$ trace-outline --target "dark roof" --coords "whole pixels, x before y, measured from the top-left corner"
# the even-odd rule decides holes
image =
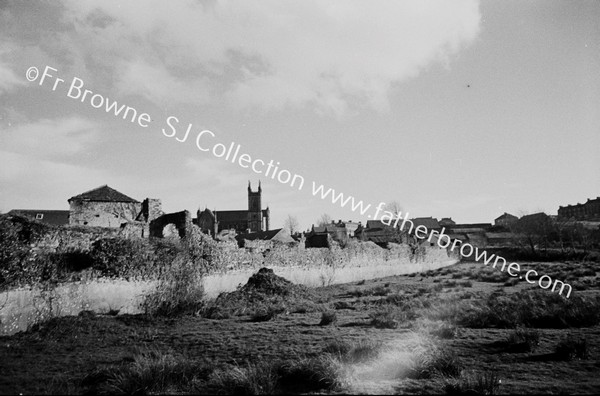
[[[242,234],[236,236],[237,241],[246,240],[251,240],[249,241],[258,240],[263,240],[267,241],[272,240],[276,237],[280,240],[293,242],[293,238],[289,235],[285,234],[284,236],[283,234],[279,235],[283,229],[279,228],[273,230]]]
[[[75,200],[95,201],[102,202],[121,202],[138,203],[140,202],[119,192],[111,188],[107,185],[104,185],[92,190],[91,190],[70,198],[68,201]]]
[[[34,219],[44,223],[55,225],[65,225],[69,224],[69,210],[42,210],[20,209],[11,210],[8,214],[14,215],[18,215]]]
[[[248,210],[230,210],[228,211],[215,211],[216,220],[220,222],[227,222],[248,221]]]
[[[439,222],[440,225],[445,224],[449,224],[453,225],[456,224],[455,221],[453,221],[450,217],[448,218],[442,218]]]
[[[414,223],[415,228],[421,225],[425,226],[428,229],[435,229],[440,228],[440,224],[436,218],[428,217],[423,217],[419,218],[415,218],[410,220]]]
[[[474,223],[472,224],[456,224],[451,226],[450,228],[454,230],[459,229],[479,228],[483,228],[484,229],[493,227],[491,223]]]
[[[498,220],[506,218],[508,219],[510,218],[514,219],[518,219],[518,217],[511,214],[505,212],[505,213],[500,216],[494,220]]]
[[[393,228],[393,223],[390,219],[390,225],[388,225],[382,221],[380,220],[367,220],[366,228],[369,229],[376,229]]]

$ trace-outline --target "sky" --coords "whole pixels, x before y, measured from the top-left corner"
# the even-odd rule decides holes
[[[520,215],[542,211],[555,215],[559,205],[575,204],[600,196],[600,4],[593,0],[395,1],[320,0],[202,1],[0,1],[0,213],[15,209],[68,209],[68,198],[105,184],[135,199],[160,198],[165,212],[210,208],[218,210],[247,209],[247,186],[261,181],[263,207],[270,206],[272,228],[281,227],[288,215],[296,217],[304,230],[326,213],[333,219],[366,221],[380,202],[396,202],[412,217],[450,217],[459,223],[491,222],[504,212]],[[372,206],[363,214],[312,193],[314,183]],[[248,161],[241,163],[220,158],[218,143],[228,147],[233,143]],[[125,117],[105,108],[113,103],[131,108]],[[279,165],[273,180],[260,161]],[[305,180],[291,187],[284,170]]]

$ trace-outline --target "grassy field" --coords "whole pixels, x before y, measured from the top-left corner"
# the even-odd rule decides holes
[[[235,292],[202,303],[178,305],[154,296],[149,300],[157,309],[144,315],[99,315],[86,311],[75,317],[56,318],[13,336],[0,338],[0,393],[139,394],[233,393],[240,394],[298,393],[340,394],[345,393],[481,394],[542,393],[600,393],[600,293],[597,263],[550,263],[522,263],[544,274],[574,282],[574,291],[569,300],[523,282],[514,283],[497,271],[475,263],[463,263],[435,271],[312,289],[295,285],[266,272]],[[197,299],[197,290],[186,290],[187,295]]]

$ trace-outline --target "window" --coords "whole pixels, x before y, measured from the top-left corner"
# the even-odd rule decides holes
[[[40,220],[44,218],[42,217],[45,216],[41,213],[37,213],[39,214],[36,214],[36,220]]]

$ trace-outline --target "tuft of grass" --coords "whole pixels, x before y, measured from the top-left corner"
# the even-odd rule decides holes
[[[274,394],[278,393],[278,382],[279,378],[276,367],[272,364],[263,361],[255,363],[249,363],[244,366],[231,366],[227,368],[218,369],[213,372],[208,380],[208,388],[215,391],[215,393],[227,394],[248,395]]]
[[[436,327],[429,329],[429,333],[434,336],[443,339],[452,339],[456,337],[458,333],[458,326],[449,323],[443,322]]]
[[[256,308],[249,319],[253,322],[261,322],[268,321],[274,318],[285,311],[285,307],[278,304],[265,304],[267,305],[262,305]]]
[[[539,346],[539,342],[540,336],[539,331],[535,329],[531,329],[517,328],[510,333],[506,341],[507,349],[513,352],[532,352]]]
[[[455,287],[457,284],[457,282],[453,280],[447,280],[442,283],[442,285],[445,287],[449,287],[447,288]]]
[[[280,393],[303,393],[321,391],[332,391],[341,389],[343,385],[341,378],[343,378],[340,362],[332,356],[327,354],[312,358],[307,358],[294,360],[285,362],[278,367],[278,371],[279,379],[278,384]]]
[[[486,300],[464,300],[455,305],[449,305],[432,315],[434,319],[448,320],[465,327],[476,328],[515,328],[519,327],[542,328],[560,328],[593,326],[600,323],[600,298],[587,296],[573,296],[567,299],[557,294],[544,290],[525,290],[510,295],[499,293],[492,294]]]
[[[475,372],[463,373],[458,379],[447,381],[444,387],[444,390],[447,395],[497,395],[501,383],[499,375],[492,371],[485,371],[483,372]]]
[[[321,320],[319,324],[320,326],[324,326],[336,323],[337,321],[337,316],[335,311],[327,311],[322,313]]]
[[[429,379],[437,376],[442,377],[448,377],[452,378],[459,377],[463,368],[462,362],[453,354],[447,350],[443,350],[436,348],[421,351],[415,356],[407,371],[404,373],[406,378],[417,379]]]
[[[134,356],[132,363],[124,367],[113,367],[106,369],[97,369],[90,373],[82,380],[81,385],[87,388],[89,394],[148,394],[152,393],[159,394],[172,393],[190,390],[190,385],[193,381],[207,379],[212,370],[211,365],[206,362],[195,361],[175,356],[169,353],[164,353],[157,350],[147,350]]]
[[[519,284],[519,279],[517,278],[511,278],[507,280],[506,280],[503,285],[509,287],[515,286]]]
[[[377,328],[382,328],[395,329],[402,323],[410,322],[416,318],[416,314],[412,308],[406,305],[400,308],[395,306],[386,304],[370,313],[369,316],[371,320],[371,325]]]
[[[354,342],[340,341],[334,341],[328,344],[323,350],[324,353],[330,354],[342,363],[351,364],[362,363],[376,358],[379,354],[383,345],[382,341],[376,341],[369,339],[363,339]]]
[[[588,359],[590,354],[588,343],[586,338],[582,337],[578,338],[570,334],[560,340],[555,349],[555,356],[560,360]]]

